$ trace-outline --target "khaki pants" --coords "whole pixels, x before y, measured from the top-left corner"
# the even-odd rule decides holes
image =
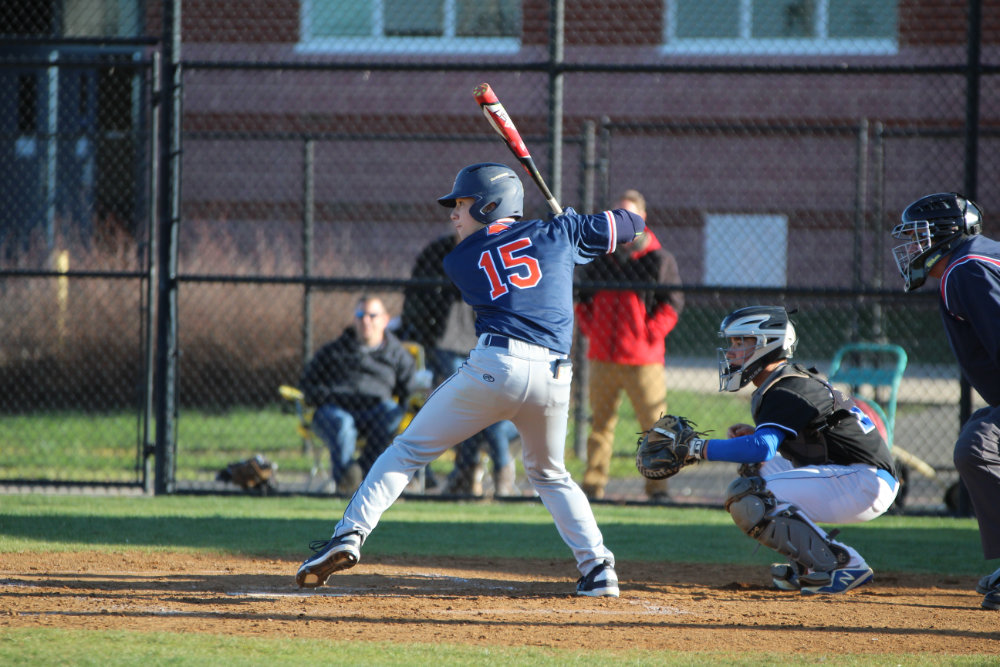
[[[627,365],[590,360],[589,395],[592,417],[591,432],[587,442],[587,468],[584,475],[583,488],[592,497],[602,497],[608,478],[613,449],[614,433],[623,390],[631,402],[642,430],[648,430],[666,410],[666,382],[663,364]],[[645,490],[648,495],[667,492],[667,480],[645,480]]]

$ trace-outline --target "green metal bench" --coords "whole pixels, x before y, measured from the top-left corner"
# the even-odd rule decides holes
[[[869,384],[875,392],[876,400],[868,402],[884,421],[887,432],[888,446],[894,448],[894,425],[899,387],[907,364],[907,354],[901,346],[893,344],[863,343],[851,343],[843,346],[836,351],[832,360],[828,377],[831,382],[847,384],[852,387],[852,394],[857,394],[858,387]],[[878,401],[879,389],[888,388],[888,397],[883,404]]]

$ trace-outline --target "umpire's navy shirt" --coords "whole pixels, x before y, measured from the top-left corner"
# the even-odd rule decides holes
[[[951,252],[947,259],[948,263],[940,283],[940,308],[946,334],[954,354],[968,382],[990,406],[1000,406],[1000,242],[978,235],[973,237]]]

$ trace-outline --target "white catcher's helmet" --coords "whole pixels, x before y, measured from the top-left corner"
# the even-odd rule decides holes
[[[797,341],[796,333],[784,308],[775,306],[750,306],[735,311],[726,316],[722,322],[718,334],[726,343],[726,347],[718,348],[719,359],[720,391],[736,392],[747,384],[766,366],[774,361],[792,357]],[[737,365],[735,361],[731,362],[726,355],[729,338],[753,338],[757,341],[751,353]]]

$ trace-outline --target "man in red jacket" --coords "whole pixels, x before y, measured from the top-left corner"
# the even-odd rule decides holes
[[[628,290],[602,290],[583,294],[575,310],[580,331],[589,341],[588,359],[590,363],[589,394],[592,416],[591,432],[587,444],[587,466],[581,486],[590,499],[602,499],[607,485],[616,424],[623,390],[631,402],[642,430],[648,430],[666,410],[665,338],[676,324],[685,302],[681,291]],[[647,227],[645,234],[629,244],[623,245],[612,255],[607,255],[584,267],[579,276],[582,281],[670,285],[681,285],[676,261]],[[626,190],[617,206],[646,218],[645,198],[637,190]],[[667,496],[667,480],[645,480],[645,491],[651,501],[664,501]]]

